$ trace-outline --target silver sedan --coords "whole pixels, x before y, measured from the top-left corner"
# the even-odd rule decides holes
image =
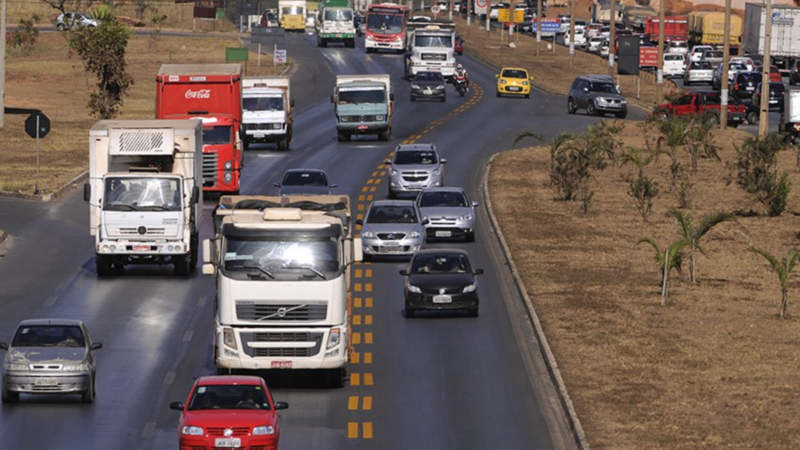
[[[713,74],[713,67],[706,61],[691,62],[683,76],[684,85],[689,85],[695,83],[712,84]]]
[[[459,187],[437,187],[423,190],[417,198],[417,205],[424,219],[428,221],[425,227],[427,238],[463,238],[468,242],[473,242],[475,238],[475,209],[479,202],[470,202],[464,190]]]
[[[66,319],[30,319],[20,323],[10,344],[0,342],[0,349],[6,350],[2,387],[2,402],[7,403],[15,403],[19,401],[20,393],[33,394],[80,394],[84,403],[93,403],[96,391],[96,371],[95,350],[102,348],[102,343],[92,341],[87,329],[81,321]]]
[[[411,256],[423,246],[425,239],[423,221],[415,203],[410,200],[380,200],[372,203],[367,212],[364,220],[358,220],[357,224],[362,226],[361,234],[365,260],[377,256]]]

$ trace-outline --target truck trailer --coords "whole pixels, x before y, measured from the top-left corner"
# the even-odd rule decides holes
[[[350,140],[353,135],[372,134],[377,135],[380,140],[388,141],[391,134],[394,99],[391,83],[391,78],[389,74],[375,75],[338,75],[331,101],[334,105],[337,133],[339,142]]]
[[[187,275],[196,267],[198,256],[198,235],[203,209],[200,203],[202,179],[202,122],[198,120],[101,120],[90,129],[90,180],[84,185],[84,199],[89,203],[90,219],[90,234],[95,237],[96,267],[98,275],[105,276],[122,273],[127,264],[173,264],[176,274]]]
[[[289,148],[293,134],[293,112],[294,102],[290,90],[290,80],[288,76],[264,76],[260,77],[247,77],[243,78],[242,102],[243,108],[242,123],[242,144],[244,150],[248,150],[252,142],[269,143],[276,143],[280,150],[285,150]]]
[[[230,193],[238,193],[240,188],[240,172],[242,165],[242,153],[239,141],[239,131],[242,120],[242,96],[241,91],[242,69],[240,64],[163,64],[160,69],[156,79],[156,119],[181,119],[200,118],[203,122],[203,190]]]
[[[800,8],[795,6],[779,5],[773,5],[771,22],[772,22],[770,46],[770,53],[772,62],[782,72],[787,73],[796,59],[800,56]],[[745,22],[743,42],[743,46],[745,54],[759,55],[763,58],[764,52],[765,30],[765,20],[766,10],[765,5],[748,2],[745,6]]]
[[[351,221],[349,196],[318,196],[223,196],[214,214],[215,238],[203,242],[205,262],[202,273],[216,276],[217,294],[215,321],[214,360],[220,373],[241,369],[250,370],[273,369],[287,370],[308,369],[325,371],[331,387],[344,387],[350,344],[349,308],[352,264],[362,260],[361,239],[351,237]]]
[[[687,17],[688,21],[689,41],[691,45],[705,45],[720,46],[724,44],[725,20],[725,16],[724,12],[707,11],[691,11]],[[729,41],[731,54],[736,55],[740,46],[742,34],[742,19],[735,15],[731,15],[730,20],[730,36]]]

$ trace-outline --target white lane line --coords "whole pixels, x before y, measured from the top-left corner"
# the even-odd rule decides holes
[[[202,308],[204,305],[207,299],[207,297],[206,296],[202,296],[200,297],[199,297],[197,305],[198,308]]]
[[[48,298],[45,303],[45,306],[48,307],[52,306],[55,302],[57,300],[58,296],[54,295],[49,297]]]
[[[274,158],[281,157],[284,155],[276,154],[258,154],[260,155],[256,155],[256,157],[261,158]]]
[[[187,331],[184,336],[183,339],[184,342],[188,342],[192,339],[194,331]]]
[[[170,385],[173,383],[176,376],[176,372],[174,371],[168,371],[165,377],[163,384],[166,385]]]
[[[57,286],[56,291],[57,292],[63,291],[62,290],[66,287],[70,280],[70,278],[66,278]]]
[[[150,437],[152,434],[155,428],[156,424],[155,422],[148,422],[144,428],[142,432],[141,437],[142,439],[146,439]]]

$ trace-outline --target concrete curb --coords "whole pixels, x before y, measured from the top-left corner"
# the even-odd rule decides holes
[[[7,238],[7,234],[4,230],[0,229],[0,244],[2,244]]]
[[[493,161],[500,153],[493,154],[486,166],[483,176],[482,186],[483,196],[490,221],[511,270],[515,286],[520,296],[524,301],[524,307],[535,332],[541,353],[548,370],[552,382],[556,388],[559,401],[566,414],[572,436],[578,448],[582,450],[589,450],[589,445],[579,419],[572,403],[554,356],[550,348],[538,317],[536,313],[531,299],[526,291],[503,234],[500,228],[493,210],[489,194],[488,185],[489,175]]]
[[[0,191],[0,196],[47,202],[52,201],[59,198],[76,183],[79,183],[88,179],[89,171],[84,171],[63,185],[54,192],[41,194],[39,195],[22,193],[7,191]]]

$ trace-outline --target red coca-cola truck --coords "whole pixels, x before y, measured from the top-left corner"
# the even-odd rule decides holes
[[[239,132],[242,120],[242,108],[241,91],[242,67],[238,64],[163,64],[160,69],[156,79],[156,119],[183,119],[198,118],[203,120],[203,191],[238,193],[240,189],[240,172],[242,164],[242,153],[239,136]]]
[[[666,16],[664,23],[664,34],[666,42],[677,40],[686,41],[688,38],[688,16]],[[660,21],[658,16],[646,18],[646,23],[644,33],[645,38],[651,41],[657,41],[659,38],[659,25]]]

